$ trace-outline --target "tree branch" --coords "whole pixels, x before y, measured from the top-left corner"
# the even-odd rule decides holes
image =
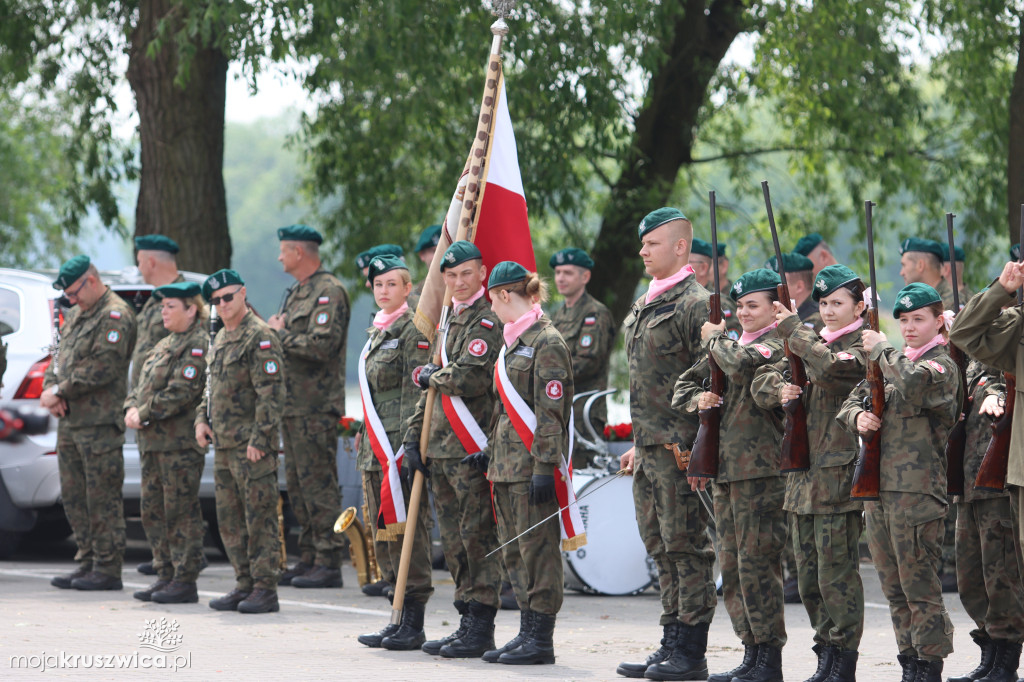
[[[744,150],[734,150],[711,156],[691,159],[689,164],[698,164],[740,158],[744,158],[768,154],[794,152],[805,153],[813,151],[821,151],[862,156],[873,155],[866,150],[847,147],[816,147],[797,145],[790,146],[770,147],[763,147]],[[894,158],[900,155],[907,155],[917,157],[932,162],[948,165],[949,160],[934,155],[927,150],[919,149],[911,149],[904,152],[887,151],[879,158],[886,159]]]

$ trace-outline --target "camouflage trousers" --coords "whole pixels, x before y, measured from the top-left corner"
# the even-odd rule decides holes
[[[1024,586],[1021,581],[1019,547],[1010,499],[1006,496],[958,503],[956,542],[959,592],[961,603],[978,628],[970,633],[973,638],[988,637],[992,639],[1024,642]]]
[[[838,647],[844,650],[858,650],[863,631],[864,615],[864,598],[863,585],[859,571],[859,542],[864,524],[861,510],[832,514],[792,514],[791,532],[800,597],[815,631],[814,641],[819,644]]]
[[[425,488],[422,492],[420,505],[413,543],[410,565],[407,578],[405,597],[407,601],[425,604],[433,593],[430,550],[431,546],[428,524],[430,518],[429,497]],[[372,536],[375,555],[383,580],[395,586],[400,565],[404,534],[392,541],[378,540],[376,536],[376,522],[380,509],[382,474],[380,470],[362,472],[364,498],[367,504],[368,518],[365,525],[367,530]],[[406,506],[408,507],[411,492],[407,486],[402,486]]]
[[[57,448],[62,500],[65,513],[73,531],[78,548],[75,558],[82,566],[112,576],[121,577],[126,541],[122,491],[124,478],[123,432],[112,425],[76,428],[64,427],[58,429]]]
[[[490,495],[490,486],[485,476],[473,467],[461,463],[460,459],[439,459],[430,463],[431,476],[429,480],[439,525],[441,542],[448,567],[455,583],[455,601],[469,602],[473,601],[495,608],[500,606],[499,595],[502,578],[500,555],[484,556],[498,546],[494,516]]]
[[[780,475],[756,479],[714,484],[714,503],[724,601],[735,631],[745,646],[764,644],[780,648],[787,642],[784,614],[781,556],[787,537],[787,513],[783,509],[786,482]]]
[[[919,493],[881,491],[879,502],[865,502],[868,545],[885,595],[889,602],[891,616],[898,647],[900,653],[931,661],[943,660],[952,650],[953,625],[944,606],[938,570],[946,505],[932,496]]]
[[[341,498],[338,482],[336,454],[337,450],[336,418],[331,415],[314,414],[302,417],[283,417],[282,422],[287,490],[290,503],[300,526],[299,543],[301,562],[335,568],[340,568],[345,535],[333,533],[333,526],[341,511]]]
[[[633,491],[637,524],[646,549],[658,569],[662,606],[661,625],[667,625],[677,620],[687,625],[711,622],[717,603],[717,597],[713,573],[714,549],[708,534],[709,514],[688,484],[684,471],[679,470],[672,452],[659,445],[635,447]]]
[[[227,554],[235,571],[237,588],[246,591],[258,588],[275,591],[280,572],[281,552],[278,508],[277,453],[269,453],[255,463],[246,459],[246,448],[216,449],[214,471],[217,516],[220,534]]]
[[[957,557],[956,544],[958,509],[958,504],[954,504],[954,496],[949,496],[947,500],[949,503],[947,513],[944,519],[940,564],[939,571],[940,575],[944,574],[957,575]]]
[[[520,610],[528,609],[543,614],[557,614],[563,602],[564,571],[561,553],[561,534],[558,520],[554,518],[503,548],[502,555]],[[499,543],[508,541],[557,511],[559,506],[556,500],[540,505],[529,504],[529,482],[493,483],[493,498],[497,518]]]
[[[173,451],[140,451],[142,474],[141,509],[142,524],[153,553],[153,566],[159,578],[184,583],[194,583],[198,577],[204,528],[199,501],[199,486],[205,459],[204,453],[190,449]]]

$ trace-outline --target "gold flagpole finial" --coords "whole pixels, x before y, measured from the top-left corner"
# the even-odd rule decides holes
[[[509,29],[505,20],[510,16],[515,4],[515,0],[492,0],[492,14],[499,18],[491,25],[491,31],[496,35],[507,35]]]

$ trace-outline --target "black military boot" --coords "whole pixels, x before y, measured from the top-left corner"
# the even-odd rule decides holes
[[[292,581],[295,577],[302,576],[309,572],[315,567],[312,564],[301,561],[294,566],[285,570],[281,575],[278,581],[278,585],[291,585]]]
[[[680,624],[675,646],[669,656],[665,661],[651,665],[644,674],[647,679],[660,680],[705,680],[708,675],[707,662],[705,656],[707,646],[708,624],[704,623],[693,626]]]
[[[644,662],[623,662],[616,669],[617,674],[630,678],[643,678],[649,667],[667,660],[674,649],[681,625],[677,620],[663,626],[663,636],[660,642],[660,648],[648,656]]]
[[[154,566],[154,562],[151,560],[138,565],[136,570],[141,574],[150,576],[157,575],[157,571]]]
[[[818,658],[818,665],[814,674],[804,682],[824,682],[830,675],[832,671],[836,654],[836,648],[817,643],[812,648]]]
[[[942,677],[943,661],[927,661],[923,659],[916,659],[916,673],[914,678],[914,682],[942,682]]]
[[[917,661],[915,657],[908,655],[898,654],[897,659],[902,668],[903,672],[900,682],[914,682],[916,675],[916,665]]]
[[[247,599],[252,592],[235,588],[225,595],[219,598],[214,599],[209,602],[209,607],[215,610],[222,611],[236,611],[239,603]]]
[[[447,636],[437,640],[430,640],[425,642],[421,648],[424,652],[435,656],[440,654],[441,648],[457,639],[465,634],[469,618],[467,606],[466,602],[459,600],[452,602],[460,615],[460,623],[458,628],[452,633]]]
[[[734,677],[740,676],[746,673],[753,668],[758,659],[759,645],[745,645],[744,657],[739,665],[733,669],[726,672],[712,675],[709,676],[707,682],[731,682]]]
[[[152,594],[152,601],[157,603],[168,604],[197,603],[199,598],[196,582],[187,583],[175,581],[171,581],[165,588]]]
[[[339,588],[343,586],[343,582],[340,569],[317,565],[303,575],[297,575],[292,578],[290,582],[291,586],[299,588]]]
[[[62,576],[56,576],[51,579],[51,585],[63,589],[72,589],[72,581],[85,576],[91,571],[91,564],[86,565],[84,563],[69,574]]]
[[[133,594],[133,598],[142,601],[151,601],[153,594],[167,587],[171,581],[164,579],[159,579],[144,590],[137,591]]]
[[[404,604],[401,620],[398,630],[382,639],[381,647],[391,650],[419,650],[425,641],[425,635],[423,627],[425,608],[425,604],[407,600]]]
[[[1014,682],[1017,677],[1017,670],[1019,665],[1022,647],[1020,642],[1011,642],[1003,640],[994,640],[996,645],[996,654],[991,669],[985,677],[980,678],[979,682]]]
[[[853,650],[843,650],[836,648],[834,663],[831,674],[824,682],[856,682],[856,669],[859,653]]]
[[[369,633],[358,636],[357,641],[362,644],[373,648],[377,648],[381,647],[384,638],[398,631],[399,625],[390,623],[379,631],[374,633]]]
[[[511,640],[502,647],[494,650],[487,651],[482,655],[482,660],[492,663],[497,662],[500,656],[508,651],[517,648],[526,638],[529,634],[531,629],[534,616],[534,612],[527,609],[521,611],[520,626],[519,633]]]
[[[486,652],[495,649],[494,634],[494,620],[498,609],[475,602],[468,603],[468,621],[466,631],[459,637],[441,648],[440,655],[447,658],[479,658]]]
[[[555,664],[555,658],[553,647],[553,632],[557,614],[542,614],[534,612],[533,623],[529,633],[522,643],[517,647],[500,655],[498,659],[498,663],[512,665]]]
[[[754,665],[747,673],[735,677],[732,682],[783,682],[783,676],[781,662],[781,648],[764,644],[760,644],[758,650],[758,657]]]
[[[263,588],[255,588],[251,594],[237,605],[237,611],[240,613],[257,614],[261,613],[278,612],[280,609],[278,597],[276,590],[271,590]]]
[[[91,571],[84,576],[71,580],[71,587],[77,590],[86,591],[121,590],[123,586],[121,578],[117,576],[113,576],[97,571]]]
[[[965,675],[960,677],[952,677],[948,678],[947,682],[973,682],[984,677],[991,671],[996,655],[996,643],[985,635],[980,637],[971,637],[981,650],[980,662],[976,668]]]

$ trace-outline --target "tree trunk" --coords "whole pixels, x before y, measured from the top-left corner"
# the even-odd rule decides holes
[[[170,35],[177,30],[174,14],[182,9],[170,0],[141,0],[138,23],[132,32],[127,77],[136,98],[140,120],[141,162],[140,185],[136,211],[135,235],[159,233],[175,239],[181,248],[178,258],[179,268],[204,273],[231,266],[231,249],[223,175],[224,121],[228,59],[220,50],[199,48],[192,57],[187,82],[183,88],[174,83],[178,70],[178,51],[173,39],[169,37],[152,60],[146,55],[147,47],[155,36],[158,22],[165,20],[171,23]]]
[[[640,248],[637,233],[637,225],[647,213],[664,205],[669,197],[681,167],[690,161],[699,112],[707,99],[709,84],[732,42],[746,27],[746,2],[742,0],[716,0],[705,15],[706,0],[678,0],[684,9],[674,28],[674,37],[667,49],[666,60],[651,78],[645,106],[636,119],[632,149],[623,163],[620,176],[612,188],[594,249],[595,271],[602,273],[591,281],[590,292],[607,304],[616,320],[622,320],[630,308],[637,283],[644,271],[641,259],[636,255]]]
[[[1018,45],[1018,60],[1010,96],[1009,109],[1009,130],[1007,171],[1008,183],[1008,228],[1011,245],[1020,242],[1021,213],[1024,202],[1024,22],[1021,23]]]

